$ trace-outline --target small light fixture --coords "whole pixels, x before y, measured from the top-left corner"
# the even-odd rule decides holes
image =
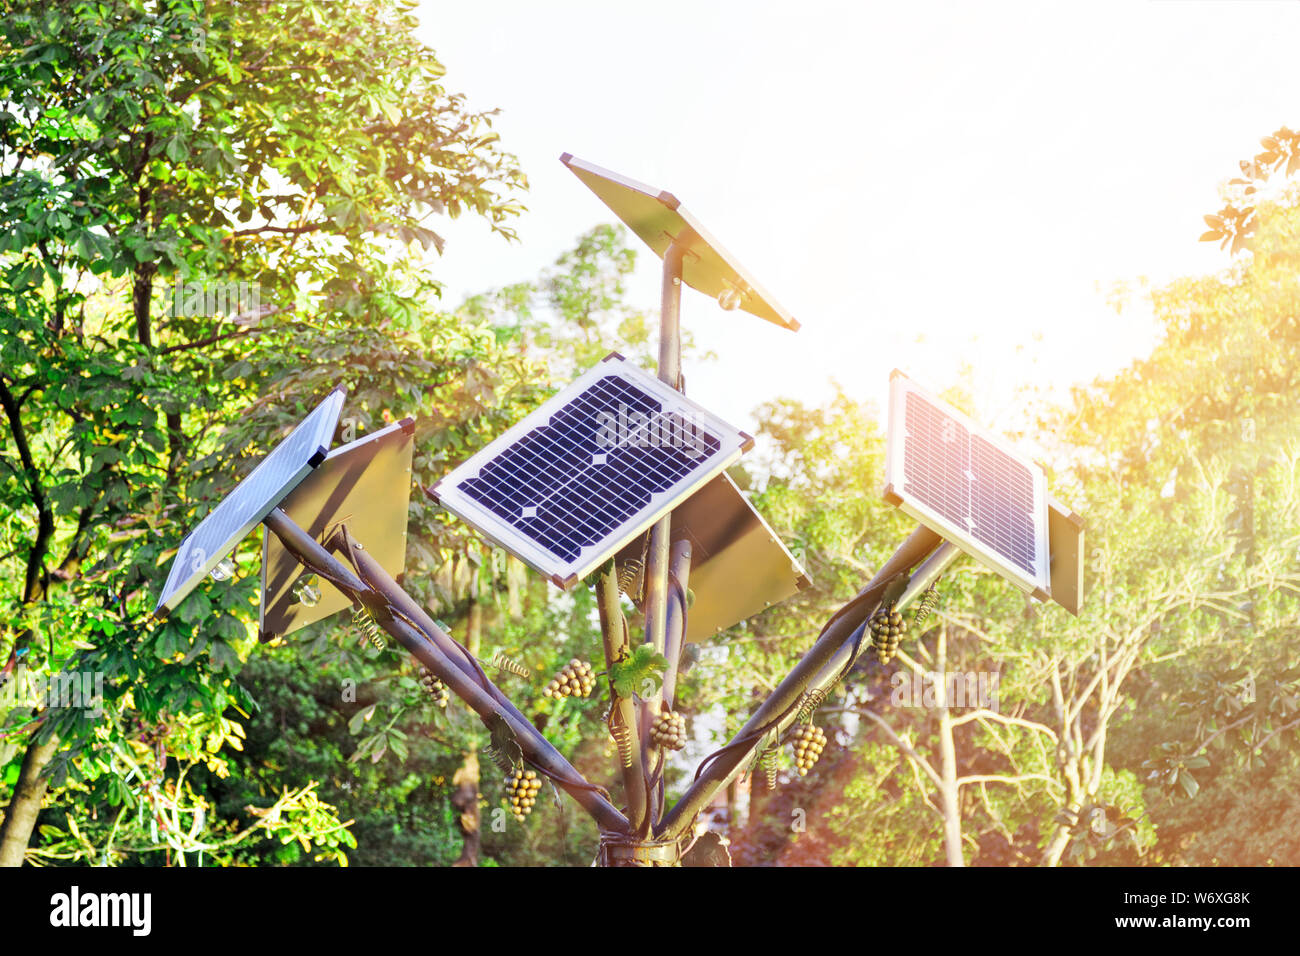
[[[225,557],[209,572],[210,577],[217,582],[226,581],[232,578],[236,570],[236,565],[230,557]]]
[[[305,607],[314,607],[319,603],[321,594],[314,575],[304,575],[294,586],[293,591],[298,603]]]
[[[726,311],[732,311],[740,306],[742,299],[742,294],[734,288],[728,287],[718,294],[718,302],[721,308]]]

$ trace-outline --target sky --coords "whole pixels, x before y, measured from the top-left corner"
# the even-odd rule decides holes
[[[494,125],[531,180],[514,245],[470,219],[441,223],[447,253],[433,265],[448,301],[538,275],[584,231],[613,216],[557,159],[563,151],[674,194],[802,324],[794,334],[686,289],[681,321],[719,360],[685,367],[689,396],[739,427],[752,427],[752,408],[778,395],[823,403],[838,381],[852,397],[886,407],[889,371],[896,367],[937,391],[959,383],[968,367],[978,417],[991,428],[1014,420],[1022,386],[1057,388],[1117,371],[1156,341],[1149,309],[1139,300],[1119,314],[1107,301],[1112,285],[1220,271],[1229,261],[1214,243],[1198,243],[1203,214],[1219,209],[1219,189],[1268,132],[1300,122],[1300,75],[1294,67],[1300,3],[1192,0],[1114,3],[710,2],[533,2],[424,0],[420,35],[448,69],[444,84],[476,109],[501,109]],[[646,308],[659,306],[659,261],[644,247],[629,297]]]

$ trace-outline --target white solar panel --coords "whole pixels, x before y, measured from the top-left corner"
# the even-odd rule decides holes
[[[613,556],[622,546],[735,461],[753,440],[735,429],[615,353],[592,368],[449,475],[429,492],[440,504],[565,590]]]
[[[238,543],[326,457],[344,400],[344,389],[340,387],[333,391],[241,481],[182,541],[153,614],[160,617],[173,610]]]
[[[1045,476],[1042,469],[999,437],[981,428],[955,408],[918,387],[897,370],[891,379],[886,498],[922,523],[1036,597],[1046,600],[1050,595],[1048,512]]]

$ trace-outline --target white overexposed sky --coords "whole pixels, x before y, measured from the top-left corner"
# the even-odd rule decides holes
[[[449,242],[435,268],[452,306],[465,295],[536,276],[589,227],[614,217],[557,159],[563,151],[673,193],[804,326],[794,334],[685,290],[682,321],[720,361],[686,372],[691,397],[743,428],[754,405],[779,394],[822,402],[836,379],[854,396],[886,405],[888,373],[895,366],[939,391],[957,382],[963,362],[972,365],[979,415],[991,426],[1008,417],[1016,387],[1085,381],[1117,369],[1152,345],[1150,314],[1141,308],[1118,315],[1105,301],[1111,282],[1149,277],[1152,282],[1224,268],[1228,260],[1213,243],[1198,244],[1203,214],[1218,210],[1218,189],[1279,125],[1300,123],[1300,4],[1289,2],[963,3],[657,0],[653,3],[574,0],[424,0],[421,35],[447,67],[446,88],[466,94],[471,108],[502,110],[495,127],[531,179],[518,244],[510,245],[470,218],[436,225]],[[646,249],[632,288],[634,302],[658,308],[658,260]]]

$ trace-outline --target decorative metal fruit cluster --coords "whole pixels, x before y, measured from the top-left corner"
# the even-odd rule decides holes
[[[796,767],[802,777],[816,764],[826,745],[827,739],[823,731],[813,723],[795,727],[791,732],[790,739],[794,752]]]
[[[519,821],[523,821],[535,805],[537,794],[541,787],[541,781],[535,770],[516,768],[506,779],[507,796],[510,803],[512,813]]]
[[[683,749],[687,741],[685,717],[681,713],[673,711],[665,711],[657,716],[653,722],[650,731],[650,736],[653,743],[661,748],[675,751]]]
[[[422,668],[420,676],[421,683],[431,696],[435,705],[445,709],[449,702],[449,693],[447,688],[436,675],[426,668]]]
[[[896,654],[905,625],[901,614],[891,606],[878,611],[870,620],[869,625],[880,664],[887,664]]]
[[[595,677],[591,663],[579,659],[573,658],[559,671],[546,686],[543,692],[544,696],[550,698],[562,698],[571,696],[589,697],[595,685]]]

